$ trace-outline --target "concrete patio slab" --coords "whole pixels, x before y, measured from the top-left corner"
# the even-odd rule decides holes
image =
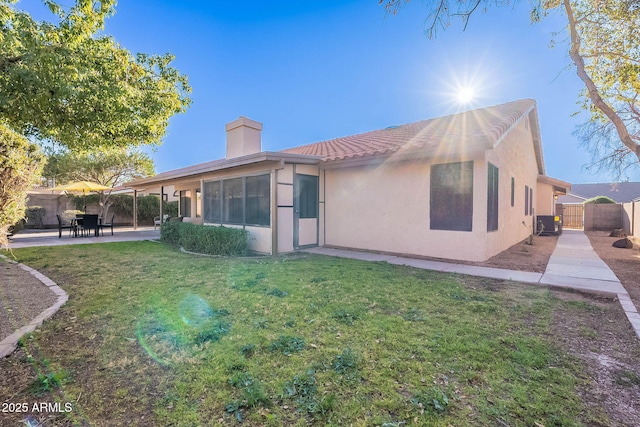
[[[110,230],[105,230],[105,234],[98,237],[77,237],[69,236],[68,232],[63,232],[61,238],[59,238],[58,230],[24,230],[12,237],[9,246],[10,249],[15,249],[27,247],[52,246],[86,244],[116,242],[129,241],[152,240],[160,238],[160,231],[152,229],[154,227],[138,227],[137,231],[131,227],[114,227],[114,235],[111,235]]]

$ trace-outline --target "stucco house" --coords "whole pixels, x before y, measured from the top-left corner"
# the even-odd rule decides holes
[[[504,104],[272,152],[261,150],[261,124],[243,116],[227,125],[226,158],[166,172],[127,184],[138,192],[150,186],[174,186],[180,195],[180,212],[188,222],[246,228],[250,234],[250,249],[264,254],[278,254],[315,246],[339,247],[423,257],[433,257],[474,261],[485,260],[529,236],[536,215],[555,215],[555,196],[569,192],[570,184],[544,175],[545,171],[536,104],[534,100],[520,100]]]

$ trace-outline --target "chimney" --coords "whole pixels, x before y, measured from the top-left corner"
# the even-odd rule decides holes
[[[229,159],[233,158],[261,152],[261,131],[263,127],[262,123],[257,122],[242,116],[237,119],[225,125],[225,129],[227,133],[226,152],[226,158]]]

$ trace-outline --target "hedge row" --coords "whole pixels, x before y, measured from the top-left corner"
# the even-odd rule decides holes
[[[246,255],[248,248],[248,231],[234,228],[229,228],[222,226],[206,226],[180,222],[167,222],[162,224],[161,229],[161,241],[169,243],[179,244],[186,250],[199,253],[230,256],[235,255]]]
[[[139,196],[137,202],[138,222],[142,224],[153,224],[153,218],[159,215],[159,197],[154,195],[147,196]],[[116,194],[109,197],[112,211],[117,214],[126,218],[133,218],[133,196],[126,194]],[[100,195],[96,194],[89,194],[87,195],[71,195],[72,200],[78,210],[82,210],[85,202],[87,206],[98,206],[100,201]],[[163,202],[163,212],[171,217],[178,217],[178,201],[168,202]]]

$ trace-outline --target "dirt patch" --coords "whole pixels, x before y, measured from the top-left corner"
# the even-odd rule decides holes
[[[57,296],[46,286],[31,274],[25,271],[16,264],[10,263],[0,258],[0,341],[9,336],[16,330],[26,325],[39,314],[56,302]]]
[[[551,235],[549,236],[539,236],[534,238],[532,245],[523,241],[498,254],[486,261],[479,263],[473,263],[474,265],[513,270],[543,273],[545,270],[551,255],[557,244],[558,236]]]
[[[584,402],[589,402],[592,408],[600,408],[600,414],[595,414],[597,420],[591,425],[622,426],[640,425],[640,343],[631,327],[618,302],[613,299],[569,292],[553,291],[557,297],[588,307],[588,310],[569,310],[565,313],[556,313],[552,327],[554,335],[553,339],[572,357],[579,359],[586,367],[584,374],[586,382],[576,389]]]
[[[531,272],[544,273],[550,257],[557,244],[558,236],[550,235],[548,236],[539,236],[535,237],[532,244],[526,243],[528,239],[514,245],[502,252],[485,261],[481,262],[464,261],[447,259],[430,257],[419,257],[425,259],[444,262],[485,267]]]
[[[640,251],[632,249],[628,249],[616,248],[611,245],[620,237],[609,237],[609,232],[599,231],[586,231],[592,246],[598,255],[611,269],[618,278],[630,295],[636,307],[640,307]]]

